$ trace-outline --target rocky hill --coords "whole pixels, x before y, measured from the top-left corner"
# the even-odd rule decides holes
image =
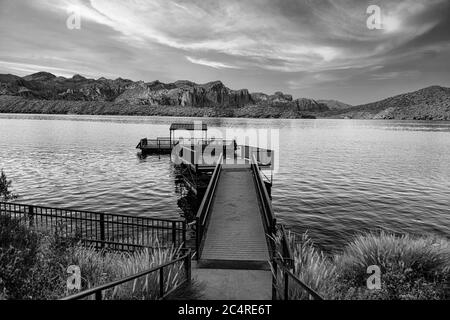
[[[436,86],[432,86],[413,92],[399,95],[376,102],[353,107],[343,110],[329,112],[329,115],[333,115],[341,118],[366,119],[386,119],[409,120],[450,120],[450,88]]]
[[[58,77],[48,72],[40,72],[23,77],[7,74],[0,74],[0,112],[5,113],[104,114],[137,115],[198,116],[221,117],[278,118],[316,118],[393,119],[450,120],[450,88],[435,86],[385,99],[381,101],[358,106],[353,106],[334,100],[315,100],[302,98],[294,99],[292,95],[276,92],[271,95],[263,93],[250,93],[247,89],[233,90],[228,88],[220,81],[215,81],[204,84],[199,84],[184,80],[172,83],[133,81],[120,78],[113,80],[104,78],[90,79],[77,75],[70,78]]]
[[[336,100],[318,100],[317,102],[325,105],[331,110],[344,110],[348,109],[352,107],[353,106]]]
[[[0,108],[0,112],[34,112],[71,113],[85,113],[89,110],[95,114],[129,114],[133,110],[131,114],[162,114],[167,115],[168,110],[173,110],[177,114],[191,115],[258,117],[281,117],[296,118],[311,117],[316,113],[329,110],[327,106],[310,99],[298,99],[294,100],[292,96],[278,92],[273,95],[269,95],[262,93],[249,93],[248,89],[232,90],[219,81],[210,82],[205,84],[198,84],[188,81],[177,81],[173,83],[164,83],[157,81],[146,83],[141,81],[137,82],[120,78],[113,80],[102,78],[95,80],[76,75],[71,78],[58,77],[45,71],[22,77],[11,75],[0,75]]]

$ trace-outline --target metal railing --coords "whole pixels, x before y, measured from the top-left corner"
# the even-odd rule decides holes
[[[125,295],[127,299],[146,299],[161,300],[167,297],[183,285],[191,282],[191,254],[190,250],[182,256],[174,260],[148,270],[126,277],[122,279],[98,286],[64,298],[60,300],[78,300],[92,297],[96,300],[115,299],[119,294],[120,286],[124,286],[128,285],[128,288],[121,288],[132,292]],[[183,280],[179,280],[179,276],[182,270]],[[169,269],[168,271],[164,272],[165,269]],[[139,290],[141,292],[135,292]]]
[[[182,220],[173,220],[152,218],[93,212],[69,209],[65,209],[13,203],[0,202],[0,215],[5,215],[26,220],[29,225],[58,232],[61,237],[76,239],[87,245],[102,249],[129,250],[145,247],[153,247],[157,240],[157,247],[162,247],[166,244],[177,247],[184,246],[186,242],[186,222]]]
[[[149,139],[145,138],[140,141],[136,148],[143,148],[164,149],[168,149],[172,148],[173,144],[172,140],[169,138],[163,138],[159,137],[155,139]]]
[[[272,300],[323,300],[323,298],[314,290],[307,285],[302,281],[290,270],[285,266],[284,262],[277,259],[273,259],[272,262],[273,282],[272,287]]]
[[[286,233],[284,226],[284,225],[279,224],[278,227],[280,235],[280,244],[281,248],[279,250],[282,259],[285,265],[289,268],[293,268],[294,264],[294,256],[289,242],[287,238]]]
[[[256,184],[258,196],[262,206],[264,225],[265,225],[266,233],[270,235],[275,235],[276,231],[276,225],[277,225],[270,198],[264,183],[263,177],[260,170],[258,162],[254,154],[252,157],[251,167]]]
[[[214,194],[219,180],[222,169],[223,163],[223,154],[221,154],[214,170],[198,211],[195,219],[196,221],[196,245],[197,259],[200,259],[202,249],[203,245],[203,237],[206,232],[209,219],[210,215],[210,211]]]
[[[241,157],[248,160],[253,161],[254,156],[257,162],[260,167],[267,167],[271,169],[273,169],[274,165],[274,152],[273,150],[256,147],[245,145],[241,145]]]

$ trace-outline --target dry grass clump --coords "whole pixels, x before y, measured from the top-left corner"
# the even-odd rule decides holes
[[[446,239],[429,236],[394,235],[385,232],[360,234],[345,246],[340,253],[327,256],[313,244],[307,234],[299,235],[287,231],[287,238],[294,255],[294,274],[306,284],[327,299],[445,299],[449,296],[448,287],[450,279],[450,242]],[[368,274],[367,268],[374,265],[381,269],[381,290],[368,290],[367,285]],[[291,292],[291,299],[304,299],[309,297],[302,289],[298,288]]]
[[[83,290],[95,287],[105,283],[121,279],[156,267],[171,261],[177,258],[179,254],[179,249],[171,247],[165,248],[145,249],[131,253],[124,253],[104,252],[89,248],[79,247],[75,250],[74,259],[74,264],[80,267],[82,275],[82,282]],[[159,299],[159,272],[155,272],[105,291],[104,295],[104,299]],[[164,293],[168,292],[184,281],[185,277],[184,264],[180,262],[164,268]]]

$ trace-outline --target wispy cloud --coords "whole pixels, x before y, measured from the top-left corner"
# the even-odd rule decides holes
[[[240,67],[220,62],[207,60],[205,59],[199,59],[188,56],[186,56],[186,59],[190,62],[195,64],[202,65],[213,68],[220,69],[241,69]]]

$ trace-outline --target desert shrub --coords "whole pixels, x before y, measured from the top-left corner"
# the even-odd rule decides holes
[[[450,246],[448,240],[429,236],[416,237],[408,235],[398,236],[382,232],[378,234],[371,233],[358,236],[344,248],[343,252],[335,257],[335,263],[337,267],[338,282],[340,286],[337,297],[352,298],[353,294],[348,294],[355,291],[355,295],[376,299],[441,299],[445,297],[445,284],[449,281],[450,261]],[[380,266],[382,283],[381,290],[370,290],[366,289],[367,269],[371,265]]]
[[[18,196],[18,195],[13,193],[11,190],[12,185],[12,181],[7,179],[7,177],[3,170],[3,168],[0,172],[0,201],[6,201],[13,200],[19,197]]]
[[[37,260],[38,242],[38,236],[35,232],[30,231],[22,220],[16,219],[6,216],[0,216],[0,291],[7,297],[14,299],[22,299],[25,294],[29,271],[35,264]]]
[[[307,233],[299,236],[289,231],[287,233],[287,239],[292,250],[294,257],[293,273],[307,285],[322,296],[325,297],[329,296],[333,289],[336,276],[336,268],[333,264],[331,259],[324,254],[320,249],[316,247]],[[294,299],[306,299],[310,296],[305,291],[298,287],[290,296]]]
[[[80,266],[82,277],[82,290],[88,289],[108,282],[118,280],[123,278],[158,266],[174,260],[179,254],[179,249],[171,247],[167,248],[157,248],[153,249],[147,248],[138,251],[126,253],[117,253],[97,250],[80,246],[75,249],[72,264]],[[107,291],[104,295],[104,299],[155,299],[159,298],[159,273],[157,272],[151,274],[121,285]],[[164,290],[167,292],[179,285],[185,279],[183,263],[181,262],[165,268]]]
[[[59,297],[64,291],[65,278],[66,276],[65,271],[67,267],[72,245],[69,240],[58,237],[57,233],[53,233],[43,230],[38,230],[28,226],[26,221],[8,216],[0,216],[0,292],[2,292],[4,298],[13,299],[51,299]]]
[[[82,290],[90,288],[135,274],[166,263],[179,257],[180,249],[171,247],[167,248],[160,247],[157,239],[153,244],[156,249],[145,249],[133,252],[123,252],[100,251],[94,248],[84,247],[75,239],[71,239],[63,236],[58,227],[51,231],[29,226],[28,222],[24,220],[0,215],[0,299],[28,299],[41,300],[56,299],[75,293],[68,291],[66,283],[68,277],[67,268],[71,265],[80,266],[82,278]],[[156,272],[150,275],[122,285],[106,292],[105,299],[154,299],[159,298],[159,273]],[[177,286],[185,279],[183,263],[181,262],[165,268],[164,288],[166,293]]]
[[[325,255],[314,245],[306,234],[298,235],[288,231],[287,237],[294,255],[294,274],[306,284],[327,299],[444,299],[448,296],[447,287],[450,280],[450,245],[448,240],[429,236],[416,237],[408,235],[398,236],[384,232],[363,234],[359,235],[347,245],[343,249],[340,253],[330,256]],[[381,290],[368,290],[367,285],[367,268],[372,265],[379,266],[381,271]],[[291,299],[305,299],[309,296],[302,290],[291,291]]]

